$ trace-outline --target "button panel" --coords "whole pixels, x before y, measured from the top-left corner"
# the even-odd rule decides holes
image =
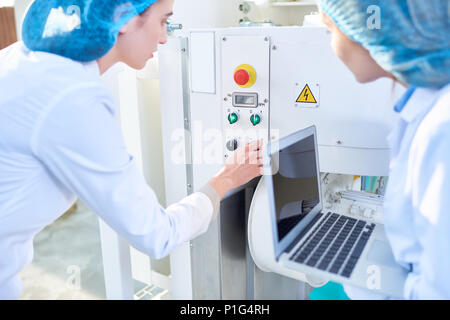
[[[264,36],[233,36],[227,35],[219,37],[227,41],[221,41],[221,68],[223,132],[224,157],[227,157],[238,148],[253,140],[262,140],[266,144],[269,134],[269,108],[270,98],[269,94],[270,56],[270,37]]]

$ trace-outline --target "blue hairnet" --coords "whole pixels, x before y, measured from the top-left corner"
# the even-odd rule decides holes
[[[385,70],[391,73],[398,79],[409,85],[420,87],[440,88],[450,82],[450,0],[347,0],[343,1],[335,0],[319,0],[320,7],[337,25],[342,32],[369,51],[373,59]],[[379,25],[373,23],[378,11],[379,15]]]
[[[84,62],[96,60],[103,56],[114,46],[120,29],[134,17],[144,11],[158,0],[35,0],[27,11],[22,28],[22,36],[24,44],[31,50],[49,52],[75,60]]]

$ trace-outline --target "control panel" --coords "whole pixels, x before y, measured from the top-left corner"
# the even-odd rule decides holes
[[[222,91],[223,99],[222,106],[225,158],[245,143],[261,139],[266,143],[269,135],[269,104],[270,98],[269,94],[270,46],[270,38],[263,36],[222,36],[221,41],[221,59]]]

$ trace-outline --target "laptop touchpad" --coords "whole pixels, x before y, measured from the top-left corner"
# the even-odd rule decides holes
[[[370,248],[366,260],[380,265],[389,266],[396,266],[397,264],[393,255],[391,249],[387,241],[374,240]]]

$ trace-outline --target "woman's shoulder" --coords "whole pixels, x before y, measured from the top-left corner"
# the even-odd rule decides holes
[[[83,110],[82,106],[100,102],[111,110],[114,104],[111,94],[104,85],[100,78],[98,67],[95,62],[87,64],[75,61],[49,53],[43,52],[29,51],[22,42],[18,42],[0,52],[0,87],[4,93],[0,97],[0,107],[11,116],[15,114],[33,114],[35,118],[39,118],[55,107],[64,108],[71,106],[77,106],[79,110]]]
[[[429,111],[424,117],[419,128],[423,133],[434,134],[450,133],[450,83],[439,90],[436,94],[436,99],[431,103],[433,104]]]
[[[432,106],[420,122],[415,133],[411,148],[416,156],[420,158],[429,159],[433,158],[433,155],[444,154],[449,156],[446,162],[450,160],[450,84],[437,91],[435,100],[431,102]]]
[[[44,92],[47,90],[55,91],[56,90],[60,91],[72,86],[76,86],[82,83],[89,83],[93,86],[101,86],[100,78],[98,71],[86,67],[88,64],[76,61],[47,52],[33,51],[28,50],[24,43],[20,41],[5,49],[0,52],[0,66],[4,66],[3,71],[0,76],[0,80],[11,83],[15,83],[20,82],[22,87],[28,87],[25,89],[32,89]]]

